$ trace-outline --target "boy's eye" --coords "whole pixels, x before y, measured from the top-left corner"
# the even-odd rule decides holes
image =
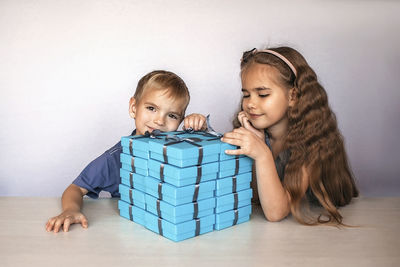
[[[247,98],[251,96],[248,94],[243,94],[243,98]]]
[[[259,97],[265,97],[269,96],[269,94],[259,94]]]
[[[155,109],[155,108],[151,106],[148,106],[145,108],[151,111],[154,111]]]
[[[178,118],[177,116],[173,114],[169,114],[169,117],[175,120],[179,119]]]

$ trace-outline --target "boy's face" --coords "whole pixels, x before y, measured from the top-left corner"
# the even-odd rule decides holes
[[[135,119],[136,129],[136,135],[142,135],[147,131],[151,132],[156,129],[163,131],[176,131],[183,118],[184,114],[184,110],[186,106],[186,100],[183,98],[173,98],[168,93],[168,88],[159,90],[160,89],[147,88],[143,93],[140,100],[138,102],[132,97],[130,101],[130,106],[129,108],[130,116]]]

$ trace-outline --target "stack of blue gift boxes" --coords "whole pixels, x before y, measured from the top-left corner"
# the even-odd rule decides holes
[[[225,149],[235,149],[235,147],[220,141],[220,138],[205,132],[180,132],[155,133],[138,136],[122,137],[121,142],[123,149],[120,172],[121,180],[119,187],[121,198],[118,203],[120,215],[174,241],[179,241],[205,233],[226,228],[249,220],[251,212],[251,204],[252,192],[250,185],[252,174],[252,160],[244,156],[231,156],[224,153]]]

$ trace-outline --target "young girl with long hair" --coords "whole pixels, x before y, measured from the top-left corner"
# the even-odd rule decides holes
[[[244,154],[254,159],[254,195],[259,201],[266,218],[271,221],[278,221],[284,218],[290,213],[302,224],[311,225],[325,224],[332,225],[345,225],[338,208],[350,203],[351,199],[359,194],[348,161],[342,137],[339,131],[335,115],[329,107],[327,93],[318,81],[315,73],[300,53],[290,47],[279,47],[262,50],[253,49],[244,53],[241,62],[242,99],[241,110],[237,116],[235,129],[223,136],[222,141],[238,146],[238,150],[227,150],[226,154],[235,155]],[[304,208],[303,202],[316,204],[322,206],[323,210],[319,216],[311,216]]]

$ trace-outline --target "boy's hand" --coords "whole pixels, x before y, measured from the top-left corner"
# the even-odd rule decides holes
[[[207,129],[206,118],[205,116],[201,114],[194,113],[185,117],[184,122],[183,129],[186,129],[191,128],[195,131],[203,131]]]
[[[56,233],[60,231],[61,226],[63,226],[63,230],[64,232],[68,232],[70,225],[76,223],[81,223],[81,224],[83,228],[87,228],[88,227],[88,223],[87,219],[81,212],[71,211],[65,211],[59,215],[48,220],[46,224],[46,230],[49,232],[53,230],[55,234]]]

